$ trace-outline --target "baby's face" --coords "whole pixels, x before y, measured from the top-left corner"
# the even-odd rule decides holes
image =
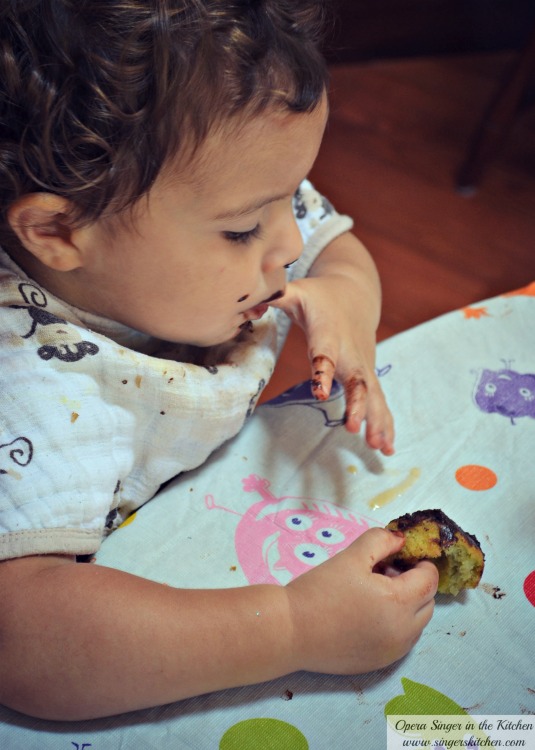
[[[187,175],[176,176],[170,167],[157,179],[146,200],[141,200],[134,211],[134,221],[117,223],[110,233],[105,219],[90,227],[90,248],[81,271],[89,292],[83,306],[137,329],[166,340],[206,346],[228,341],[237,335],[245,321],[257,319],[265,310],[265,301],[285,291],[285,265],[296,260],[302,251],[302,241],[292,212],[292,195],[311,168],[319,149],[325,125],[327,106],[325,101],[312,114],[291,114],[274,112],[248,122],[235,133],[213,134],[203,146],[194,167],[194,180],[187,182]]]

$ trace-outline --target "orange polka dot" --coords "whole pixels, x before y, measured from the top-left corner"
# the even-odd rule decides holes
[[[486,467],[478,465],[466,465],[457,469],[455,476],[458,483],[465,488],[470,490],[477,491],[487,490],[492,488],[497,484],[498,478],[496,474],[490,469]]]

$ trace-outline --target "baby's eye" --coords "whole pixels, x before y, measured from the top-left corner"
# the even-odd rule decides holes
[[[261,228],[259,224],[252,229],[247,231],[242,232],[226,231],[222,233],[225,239],[232,243],[239,244],[246,244],[255,239],[261,237]]]

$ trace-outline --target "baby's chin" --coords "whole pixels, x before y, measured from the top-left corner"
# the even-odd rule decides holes
[[[252,321],[248,320],[240,325],[238,328],[230,332],[229,331],[203,339],[200,339],[195,342],[190,342],[195,346],[202,348],[230,347],[236,343],[245,340],[254,329]]]
[[[235,317],[228,326],[208,329],[202,332],[196,332],[193,336],[189,331],[165,330],[151,331],[145,330],[145,332],[157,341],[163,342],[165,348],[181,353],[185,361],[197,361],[204,360],[208,354],[208,359],[212,361],[219,358],[220,362],[224,362],[226,358],[225,354],[239,343],[249,338],[253,329],[252,321],[239,322]]]
[[[177,346],[192,347],[200,349],[205,349],[232,344],[243,337],[244,331],[248,331],[252,330],[252,324],[249,322],[238,327],[230,328],[226,330],[210,333],[203,335],[191,336],[193,335],[172,335],[174,336],[157,337],[170,343]]]
[[[209,369],[216,368],[220,365],[230,363],[229,353],[236,347],[236,339],[231,340],[218,344],[202,346],[186,343],[176,343],[168,341],[163,342],[158,349],[158,356],[163,358],[204,367]]]

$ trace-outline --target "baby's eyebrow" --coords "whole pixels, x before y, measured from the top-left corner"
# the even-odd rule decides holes
[[[247,215],[256,211],[271,203],[290,197],[294,193],[286,193],[278,195],[272,196],[251,202],[242,206],[226,210],[218,214],[214,218],[215,221],[234,219]]]

